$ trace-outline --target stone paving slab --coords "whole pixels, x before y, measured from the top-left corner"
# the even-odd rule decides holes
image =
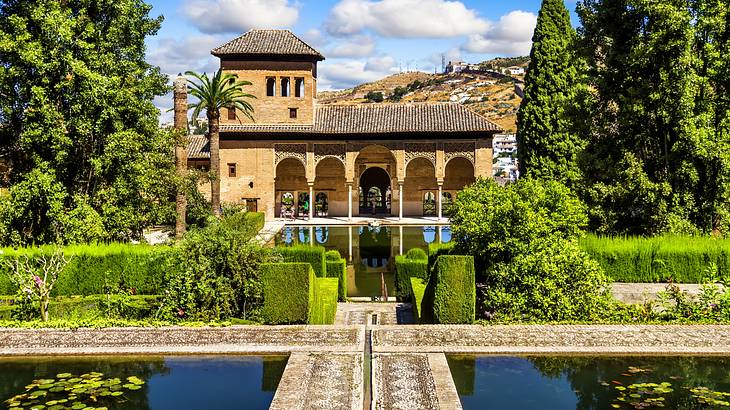
[[[654,355],[668,354],[677,355],[730,355],[730,326],[722,325],[605,325],[526,325],[492,326],[423,325],[419,326],[377,326],[372,329],[372,352],[424,352],[518,354],[646,354]]]
[[[363,361],[362,354],[353,354],[293,353],[290,357],[276,393],[270,407],[273,410],[363,410],[362,384],[363,374]]]
[[[242,353],[273,353],[306,351],[347,352],[352,351],[361,352],[365,337],[365,330],[360,327],[332,326],[233,326],[229,327],[208,327],[194,328],[186,327],[138,328],[77,329],[73,330],[53,329],[0,329],[0,356],[46,354],[138,354],[153,353],[157,354]]]
[[[389,325],[404,324],[410,324],[414,323],[411,303],[360,303],[338,303],[337,311],[335,319],[335,324],[340,325],[365,325],[367,320],[367,325],[372,325],[372,315],[376,315],[377,324]]]
[[[629,304],[642,304],[648,301],[658,300],[658,293],[666,291],[667,283],[613,283],[611,286],[613,297],[618,301]],[[702,285],[698,284],[676,284],[682,292],[686,292],[689,295],[694,297],[700,294]],[[723,289],[723,285],[718,285],[719,289]]]

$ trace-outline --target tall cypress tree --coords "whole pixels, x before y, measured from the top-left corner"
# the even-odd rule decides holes
[[[522,176],[559,180],[569,185],[574,185],[581,176],[577,163],[577,157],[581,147],[581,140],[576,134],[571,117],[571,107],[577,95],[578,72],[574,56],[575,32],[571,25],[569,13],[562,0],[543,0],[534,34],[529,66],[525,81],[525,95],[518,114],[518,135],[520,171]]]

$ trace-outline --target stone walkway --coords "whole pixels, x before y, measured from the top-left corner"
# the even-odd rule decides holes
[[[285,225],[287,223],[283,220],[276,220],[272,221],[267,221],[264,226],[253,240],[262,245],[268,244],[279,232]]]
[[[235,326],[224,328],[126,328],[59,330],[0,329],[0,356],[37,355],[194,354],[232,354],[239,353],[258,354],[290,352],[290,358],[272,404],[273,409],[296,409],[349,410],[362,409],[366,403],[372,403],[371,409],[461,409],[460,403],[446,361],[446,353],[489,354],[682,355],[730,355],[730,326],[718,325],[664,326],[630,325],[621,326],[555,325],[476,326],[424,325],[360,325],[331,326]],[[394,305],[378,304],[377,308],[389,308],[392,314]],[[370,347],[372,351],[372,373],[369,372]],[[356,321],[357,314],[350,314],[351,320]]]
[[[346,217],[316,217],[311,220],[307,218],[298,218],[293,220],[277,218],[277,222],[285,223],[288,226],[309,226],[314,225],[319,226],[326,225],[330,226],[335,225],[367,225],[374,222],[383,225],[413,225],[420,226],[449,225],[449,220],[443,217],[440,221],[435,217],[405,217],[401,219],[397,217],[353,217],[351,220]]]
[[[412,307],[410,303],[338,303],[337,311],[335,319],[335,325],[375,325],[413,324],[414,320],[412,311]]]
[[[658,300],[658,293],[666,291],[667,283],[613,283],[611,286],[612,293],[615,299],[621,302],[629,304],[642,304],[648,301]],[[685,292],[691,296],[696,296],[700,294],[702,285],[696,284],[677,284],[681,291]],[[719,285],[720,289],[724,289],[722,285]]]

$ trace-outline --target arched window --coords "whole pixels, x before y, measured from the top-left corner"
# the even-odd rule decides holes
[[[301,192],[300,194],[299,192],[298,203],[298,213],[300,216],[304,216],[309,215],[309,209],[311,205],[309,199],[309,194],[306,192]]]
[[[436,200],[436,196],[433,191],[429,191],[424,194],[423,201],[423,216],[435,216],[437,212]]]
[[[328,198],[327,193],[321,192],[316,195],[315,200],[316,201],[315,208],[315,212],[317,216],[326,217],[328,214]]]
[[[276,79],[272,77],[268,77],[266,81],[266,85],[267,89],[266,94],[268,96],[275,96],[276,94],[276,89],[275,91],[276,85]]]
[[[290,95],[290,82],[289,78],[285,77],[281,79],[281,96],[284,97],[289,97]]]
[[[295,97],[298,98],[302,98],[304,95],[304,78],[296,78],[295,81]]]
[[[443,214],[447,216],[450,215],[451,211],[451,207],[453,202],[453,197],[451,193],[449,192],[446,191],[442,192],[442,210]]]

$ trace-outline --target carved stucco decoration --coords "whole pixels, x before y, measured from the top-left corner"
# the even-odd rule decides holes
[[[444,163],[447,164],[451,159],[455,158],[460,157],[464,158],[468,160],[473,164],[475,164],[475,142],[459,142],[457,143],[444,143]]]
[[[285,159],[290,158],[299,159],[306,167],[307,148],[306,144],[274,144],[275,154],[275,166]]]
[[[375,143],[373,142],[361,143],[363,142],[357,142],[348,144],[349,151],[358,153],[365,148],[373,145],[377,146],[381,146],[386,148],[392,151],[399,149],[399,144],[394,142],[383,142],[379,141]]]
[[[346,144],[314,144],[314,148],[315,164],[317,164],[322,160],[329,157],[338,159],[344,164],[346,161]]]
[[[437,147],[435,143],[404,143],[405,157],[405,166],[407,167],[410,161],[416,158],[424,158],[430,161],[435,167],[436,163],[436,151]]]

